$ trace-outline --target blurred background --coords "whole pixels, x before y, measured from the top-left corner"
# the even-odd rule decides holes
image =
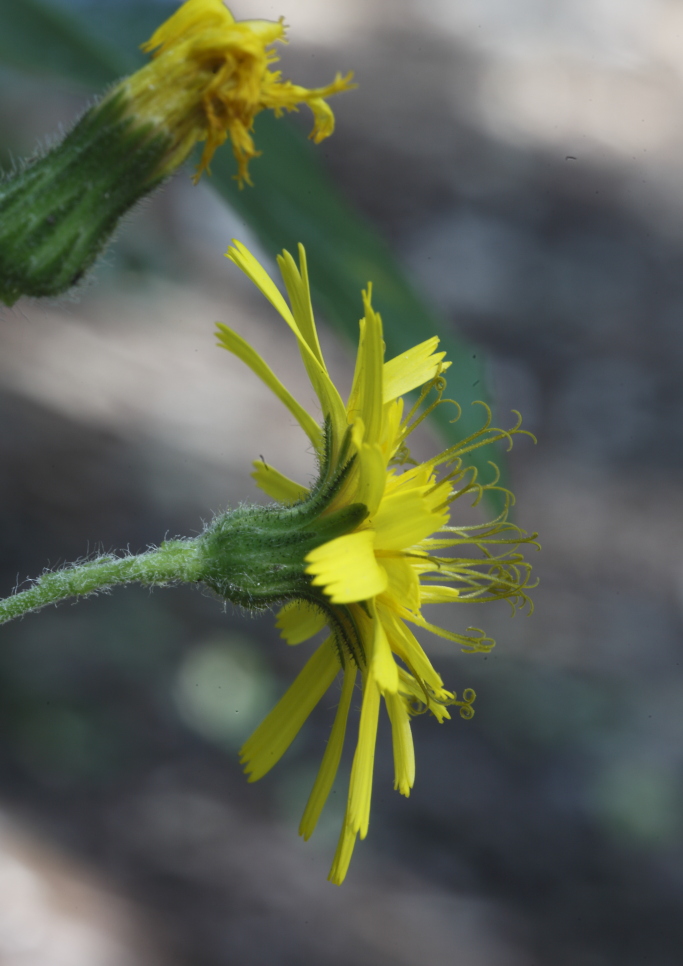
[[[413,281],[450,324],[483,355],[499,421],[518,408],[539,444],[519,440],[509,460],[519,524],[541,533],[535,615],[514,618],[492,606],[442,615],[454,630],[476,622],[499,640],[490,657],[458,655],[444,640],[427,643],[447,686],[478,690],[472,722],[416,720],[417,785],[408,802],[393,791],[389,735],[380,733],[371,829],[341,890],[325,882],[343,809],[344,784],[335,791],[315,838],[304,844],[295,832],[330,727],[333,694],[322,704],[281,764],[260,783],[248,786],[237,765],[237,749],[303,664],[305,648],[286,648],[268,615],[248,618],[189,588],[149,592],[133,588],[48,611],[3,628],[0,650],[0,966],[271,966],[408,966],[429,961],[477,966],[679,966],[683,944],[683,646],[683,379],[683,4],[678,0],[323,0],[239,0],[232,8],[238,18],[285,16],[290,28],[282,69],[301,84],[324,84],[336,70],[355,69],[360,91],[336,98],[337,133],[317,149],[345,196],[379,228]],[[301,398],[306,395],[296,350],[273,311],[222,256],[233,235],[262,253],[246,225],[185,170],[129,217],[92,278],[75,296],[48,303],[23,300],[0,312],[0,514],[2,595],[28,576],[98,549],[138,551],[169,536],[194,534],[213,511],[256,497],[249,462],[258,456],[304,482],[314,469],[304,436],[243,366],[214,347],[213,324],[220,319],[249,338]],[[5,169],[69,125],[89,99],[68,84],[2,69],[0,73],[0,163]],[[139,44],[177,4],[160,2],[153,21],[125,0],[59,0],[104,39],[122,31]],[[351,347],[323,324],[323,342],[335,379],[350,385]]]

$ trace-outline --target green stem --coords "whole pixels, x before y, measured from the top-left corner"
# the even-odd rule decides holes
[[[167,541],[158,549],[138,555],[119,558],[106,556],[68,567],[60,571],[45,574],[34,582],[31,587],[0,601],[0,624],[71,597],[84,596],[116,586],[136,582],[146,586],[161,586],[176,582],[194,582],[200,579],[201,566],[196,542],[192,540]]]
[[[135,582],[144,586],[167,585],[173,583],[202,583],[224,600],[251,610],[258,610],[278,602],[298,598],[314,601],[323,611],[327,606],[327,598],[313,587],[306,571],[306,555],[320,544],[351,531],[368,516],[365,504],[353,504],[322,516],[344,479],[344,474],[337,474],[317,489],[307,500],[292,506],[243,506],[220,514],[197,538],[167,541],[158,549],[135,556],[103,556],[53,572],[46,572],[28,588],[0,601],[0,624],[70,597],[81,597],[116,586]]]

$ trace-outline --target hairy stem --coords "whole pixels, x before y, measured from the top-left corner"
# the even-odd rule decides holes
[[[80,564],[76,564],[59,571],[47,573],[35,580],[29,588],[0,601],[0,624],[71,597],[84,596],[116,586],[135,582],[146,586],[165,585],[176,582],[194,582],[200,579],[201,569],[197,545],[193,540],[167,541],[158,549],[135,556],[119,557],[105,556]]]

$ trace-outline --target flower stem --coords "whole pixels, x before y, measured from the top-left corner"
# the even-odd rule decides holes
[[[196,542],[192,540],[166,541],[159,549],[134,556],[118,557],[106,556],[70,566],[60,571],[47,573],[39,578],[27,589],[0,601],[0,624],[71,597],[84,596],[116,586],[136,582],[146,586],[161,586],[176,582],[194,582],[200,579],[201,566]]]

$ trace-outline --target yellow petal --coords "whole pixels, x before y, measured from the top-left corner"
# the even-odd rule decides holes
[[[357,838],[357,831],[353,831],[345,820],[342,829],[336,851],[328,879],[332,883],[338,885],[342,884],[346,876]]]
[[[305,559],[307,564],[306,572],[313,575],[313,585],[322,587],[333,603],[347,603],[364,600],[382,592],[387,585],[387,575],[385,570],[378,564],[373,551],[374,545],[374,534],[370,529],[341,536],[324,544],[310,552]]]
[[[372,602],[369,607],[373,618],[371,622],[366,618],[359,618],[366,624],[371,624],[367,631],[372,635],[372,651],[369,666],[369,672],[368,676],[373,678],[382,693],[396,693],[398,689],[398,668],[393,656],[383,624]]]
[[[271,303],[295,333],[300,336],[299,331],[291,311],[280,291],[265,270],[248,249],[239,240],[234,240],[233,244],[226,253],[226,257],[230,259],[253,283]]]
[[[307,348],[300,344],[303,361],[312,384],[316,390],[325,417],[331,419],[334,441],[341,440],[346,423],[346,415],[343,401],[327,372],[318,337],[312,307],[308,278],[306,257],[303,245],[299,244],[300,269],[298,268],[291,254],[286,250],[276,259],[289,296],[295,322]]]
[[[294,416],[317,450],[321,450],[322,440],[322,434],[320,428],[316,422],[288,391],[257,352],[238,334],[220,322],[217,326],[217,334],[219,345],[237,356],[264,382]]]
[[[334,115],[324,99],[340,92],[351,90],[358,86],[353,82],[353,71],[343,76],[338,72],[331,83],[322,87],[309,89],[288,81],[281,81],[280,72],[268,73],[262,82],[261,99],[263,106],[273,109],[276,115],[283,110],[296,110],[299,103],[307,103],[314,116],[314,127],[308,137],[318,144],[334,132]]]
[[[433,667],[421,645],[406,625],[393,612],[378,603],[377,609],[386,631],[393,651],[397,654],[410,670],[417,680],[421,681],[439,697],[445,696],[442,679]]]
[[[395,453],[402,437],[401,427],[401,423],[403,411],[403,400],[399,398],[391,402],[384,405],[382,433],[382,437],[380,441],[380,445],[385,458],[385,465]]]
[[[309,639],[325,627],[328,619],[320,608],[316,607],[304,600],[297,600],[285,604],[277,614],[276,625],[280,630],[281,635],[290,646],[298,644]]]
[[[443,361],[446,352],[434,353],[439,341],[438,337],[433,337],[395,357],[384,364],[384,375],[383,402],[386,403],[409,392],[433,379],[439,370],[443,371],[449,367],[452,363]]]
[[[335,511],[358,501],[356,496],[358,488],[360,465],[357,457],[340,487],[336,491],[328,507],[329,512]],[[358,416],[350,426],[350,444],[348,448],[348,455],[358,456],[363,445],[364,427],[362,420]]]
[[[307,265],[304,246],[299,243],[300,271],[289,251],[284,250],[282,254],[277,256],[277,262],[290,299],[293,315],[297,325],[313,354],[321,365],[325,365],[315,323],[308,281]]]
[[[359,832],[362,840],[366,837],[369,824],[375,749],[378,721],[380,694],[376,682],[368,674],[363,685],[364,692],[359,727],[359,736],[351,772],[348,811],[348,823],[351,830]]]
[[[369,445],[363,442],[360,447],[357,454],[357,466],[358,480],[354,502],[364,503],[367,507],[369,515],[373,516],[380,505],[383,495],[387,476],[384,456],[378,444]]]
[[[378,551],[406,549],[418,543],[424,538],[440,529],[449,518],[448,510],[434,512],[424,498],[424,489],[420,488],[399,490],[385,497],[372,522],[377,534],[376,543]]]
[[[235,19],[221,0],[187,0],[174,14],[159,27],[148,41],[141,46],[143,51],[148,52],[158,48],[157,56],[179,41],[184,41],[193,33],[197,31],[225,27],[229,28],[235,24]]]
[[[434,483],[434,476],[432,468],[426,464],[419,464],[409,468],[400,473],[393,472],[387,486],[387,491],[409,490],[418,489],[423,486],[426,489]]]
[[[388,586],[382,597],[395,598],[403,606],[411,610],[419,611],[421,598],[418,576],[410,560],[401,556],[380,556],[381,563],[388,575]]]
[[[371,443],[379,442],[381,437],[383,409],[382,405],[383,367],[384,345],[382,337],[382,325],[380,316],[371,308],[371,290],[363,292],[365,315],[360,324],[360,336],[352,389],[347,408],[349,421],[360,415],[365,426],[365,442]]]
[[[313,654],[288,690],[269,714],[245,743],[240,752],[240,757],[251,782],[260,779],[277,763],[297,735],[306,719],[328,689],[340,669],[339,657],[331,636]]]
[[[398,694],[385,694],[384,698],[391,723],[395,774],[394,787],[403,795],[408,797],[415,781],[415,755],[409,718],[404,699]]]
[[[347,721],[355,686],[357,671],[354,665],[348,660],[344,673],[344,678],[341,695],[330,736],[317,777],[307,803],[299,828],[299,833],[306,841],[312,835],[335,780],[342,752]]]
[[[255,460],[252,464],[255,468],[251,475],[259,488],[278,502],[285,504],[292,504],[304,499],[308,496],[310,492],[308,488],[292,480],[261,460]]]

